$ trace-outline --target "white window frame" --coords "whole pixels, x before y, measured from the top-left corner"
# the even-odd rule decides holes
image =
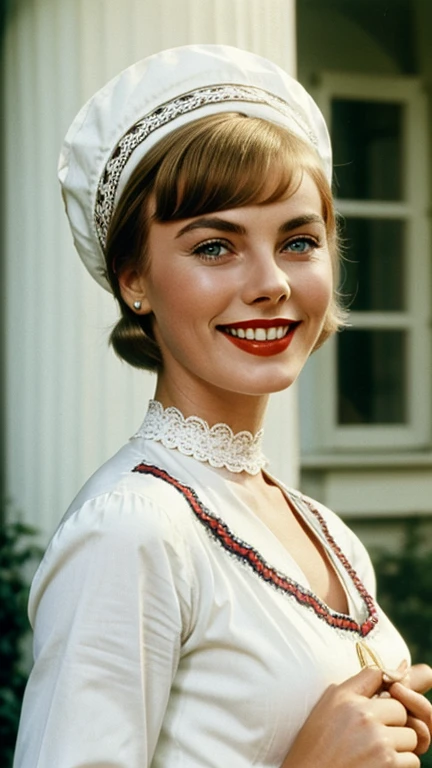
[[[425,156],[428,138],[426,128],[427,124],[426,101],[420,81],[410,77],[369,77],[336,73],[323,73],[314,95],[323,112],[331,133],[331,99],[346,98],[372,101],[400,103],[405,106],[403,132],[404,200],[393,202],[364,201],[341,199],[336,200],[336,208],[342,216],[377,218],[398,218],[406,221],[406,312],[351,312],[348,323],[360,329],[402,329],[408,332],[406,394],[408,411],[406,424],[384,425],[341,425],[337,423],[337,397],[336,342],[333,338],[311,357],[301,380],[300,397],[303,431],[303,449],[306,454],[350,450],[358,452],[383,449],[394,450],[430,447],[431,434],[430,309],[430,262],[429,231],[427,214],[429,169]]]

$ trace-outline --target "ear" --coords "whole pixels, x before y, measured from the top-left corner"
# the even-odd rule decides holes
[[[143,274],[134,267],[125,267],[118,276],[118,281],[121,295],[125,303],[137,314],[143,315],[152,312],[151,305],[147,295],[147,289],[146,280]]]

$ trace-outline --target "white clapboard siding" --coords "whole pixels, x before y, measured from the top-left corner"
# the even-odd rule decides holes
[[[107,345],[107,334],[117,314],[111,296],[93,283],[75,255],[63,210],[56,177],[57,158],[62,139],[74,115],[86,99],[110,77],[134,61],[159,49],[194,42],[231,43],[267,56],[292,73],[295,63],[294,0],[23,0],[14,4],[6,26],[4,53],[5,90],[3,103],[5,154],[4,272],[2,294],[5,322],[5,373],[6,412],[5,447],[7,492],[13,511],[41,530],[43,540],[52,531],[82,482],[138,428],[155,383],[151,375],[133,371],[116,359]],[[297,467],[296,409],[292,392],[276,396],[268,418],[267,443],[274,470],[289,483],[296,483]]]

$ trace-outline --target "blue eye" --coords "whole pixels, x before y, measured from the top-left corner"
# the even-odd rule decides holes
[[[298,237],[288,242],[283,248],[292,252],[292,253],[305,254],[314,249],[320,246],[313,238],[307,237]]]
[[[219,240],[211,240],[197,245],[193,250],[193,254],[198,255],[203,261],[216,261],[226,255],[229,251],[228,245]]]

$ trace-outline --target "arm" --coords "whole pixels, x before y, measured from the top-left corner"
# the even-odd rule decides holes
[[[188,619],[189,604],[188,559],[181,550],[182,542],[163,510],[137,495],[114,493],[88,502],[63,525],[50,546],[32,591],[31,610],[34,617],[35,641],[35,663],[25,696],[14,768],[76,768],[145,768],[150,765],[161,728],[178,662],[183,628]]]

